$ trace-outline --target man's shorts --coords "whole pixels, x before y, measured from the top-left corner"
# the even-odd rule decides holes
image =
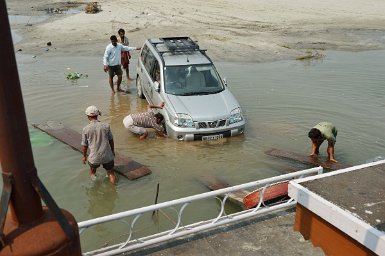
[[[112,161],[108,163],[102,164],[103,168],[107,170],[112,170],[114,167],[114,160],[112,160]],[[90,167],[95,169],[99,167],[101,165],[99,164],[93,164],[89,162],[88,163]]]
[[[133,125],[133,120],[131,116],[129,115],[123,119],[123,123],[125,127],[126,128],[132,132],[136,134],[142,135],[143,134],[147,131],[146,130],[145,128]]]
[[[116,74],[117,75],[122,75],[123,71],[122,73],[121,65],[118,65],[114,66],[109,66],[108,73],[109,71],[109,76],[112,77]]]

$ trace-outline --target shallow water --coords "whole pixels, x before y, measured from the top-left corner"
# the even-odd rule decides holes
[[[79,132],[88,123],[83,111],[88,105],[95,104],[102,112],[101,120],[110,123],[115,140],[116,151],[126,155],[147,166],[154,172],[150,175],[131,182],[121,176],[117,186],[113,189],[100,168],[97,182],[91,182],[88,175],[88,167],[81,163],[81,155],[66,145],[31,127],[30,134],[38,174],[60,207],[67,209],[80,221],[126,210],[149,205],[154,202],[157,183],[160,183],[159,202],[208,191],[198,180],[210,175],[219,177],[233,185],[281,174],[296,168],[305,170],[306,166],[267,156],[264,152],[272,147],[284,149],[303,154],[310,154],[310,141],[307,137],[308,130],[318,122],[326,120],[334,123],[339,130],[337,140],[335,158],[341,162],[351,164],[361,164],[384,156],[385,92],[385,51],[369,51],[360,53],[326,52],[327,57],[321,60],[303,62],[297,61],[285,61],[259,64],[251,63],[215,63],[222,77],[227,77],[228,85],[242,106],[247,123],[245,135],[211,142],[182,142],[154,137],[153,132],[147,140],[141,141],[124,129],[122,119],[129,113],[145,111],[147,101],[136,98],[135,82],[126,83],[129,93],[120,93],[112,96],[107,81],[107,76],[102,70],[101,57],[49,57],[49,53],[40,57],[18,54],[17,60],[28,124],[38,124],[50,121],[58,121]],[[106,237],[119,235],[108,226],[97,230],[88,241],[107,241]],[[197,211],[205,211],[209,216],[217,211],[204,205],[199,209],[192,209],[186,218],[190,221],[195,220]],[[80,72],[85,76],[75,81],[66,80],[67,72]],[[136,53],[130,65],[130,74],[135,74]],[[326,145],[321,146],[321,158],[326,158]]]
[[[42,22],[49,18],[49,16],[45,15],[37,16],[31,15],[33,16],[17,15],[8,15],[8,17],[10,25],[20,25],[31,26],[36,23]],[[11,33],[13,43],[15,44],[21,41],[23,37],[16,32],[12,30]]]

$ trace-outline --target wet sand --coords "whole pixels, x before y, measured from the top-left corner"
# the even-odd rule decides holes
[[[309,0],[284,1],[274,0],[269,1],[253,0],[215,0],[209,1],[199,0],[190,2],[166,0],[162,1],[148,0],[134,0],[129,2],[121,0],[103,0],[98,2],[102,10],[94,15],[84,13],[85,2],[71,2],[71,10],[80,11],[75,14],[51,14],[49,19],[31,26],[13,25],[13,29],[24,37],[14,48],[33,55],[41,54],[62,56],[102,56],[105,47],[109,42],[110,34],[116,34],[119,28],[124,28],[132,46],[141,46],[146,38],[178,36],[188,36],[198,41],[202,48],[208,49],[210,54],[215,61],[262,62],[286,59],[294,59],[306,56],[314,56],[326,50],[342,50],[355,51],[377,49],[385,49],[385,2],[374,0],[342,0],[338,1],[328,0],[323,1]],[[46,14],[48,8],[66,8],[69,3],[64,1],[32,0],[27,2],[20,0],[7,0],[7,6],[9,15],[39,15]],[[42,50],[48,42],[53,42],[49,53]]]

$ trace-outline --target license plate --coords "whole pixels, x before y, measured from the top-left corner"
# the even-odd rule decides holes
[[[202,136],[202,141],[211,140],[217,140],[223,138],[223,134],[218,134],[216,135]]]

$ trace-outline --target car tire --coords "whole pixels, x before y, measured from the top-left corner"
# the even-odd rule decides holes
[[[145,97],[143,93],[143,89],[140,77],[138,76],[136,80],[137,94],[138,97],[142,99],[146,98]]]

